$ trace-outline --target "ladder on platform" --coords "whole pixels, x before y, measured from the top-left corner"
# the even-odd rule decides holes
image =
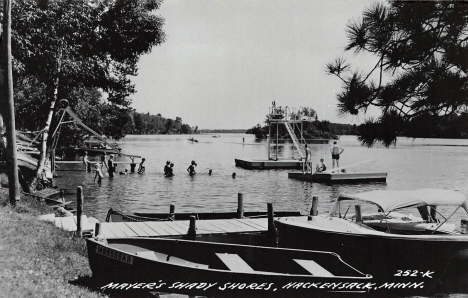
[[[294,132],[294,131],[289,122],[285,122],[286,129],[287,129],[292,139],[293,143],[299,154],[302,158],[305,158],[305,149],[302,148],[296,135]]]

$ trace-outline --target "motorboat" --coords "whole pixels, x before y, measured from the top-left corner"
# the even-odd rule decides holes
[[[336,253],[292,249],[261,247],[257,246],[184,240],[149,238],[121,238],[105,239],[98,237],[88,238],[87,243],[89,263],[95,280],[102,289],[114,289],[125,282],[125,287],[133,283],[141,285],[133,289],[134,294],[142,293],[147,290],[214,297],[303,297],[313,295],[320,297],[332,295],[339,297],[352,294],[363,294],[370,290],[364,286],[371,284],[372,276],[361,272],[346,263]],[[144,287],[152,283],[152,288]]]
[[[468,237],[464,219],[459,230],[456,224],[448,222],[458,210],[468,212],[468,204],[465,196],[461,192],[438,189],[419,189],[417,190],[378,190],[350,195],[342,195],[337,198],[328,214],[290,218],[277,218],[274,223],[279,232],[281,246],[336,252],[354,266],[372,274],[378,281],[399,283],[420,281],[425,290],[441,285],[459,288],[464,288],[468,269]],[[447,211],[451,212],[447,217],[442,214]],[[373,212],[365,211],[374,209]]]

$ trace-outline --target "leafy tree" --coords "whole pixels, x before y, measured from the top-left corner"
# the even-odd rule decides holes
[[[337,96],[339,113],[356,115],[360,112],[366,112],[369,107],[373,106],[381,109],[381,116],[367,120],[359,129],[359,139],[364,145],[372,146],[376,141],[388,146],[395,142],[398,135],[413,137],[424,137],[432,134],[429,128],[436,127],[449,117],[467,112],[468,88],[467,74],[468,66],[468,6],[465,2],[436,1],[414,2],[392,1],[387,4],[376,4],[365,10],[362,19],[358,22],[351,22],[347,27],[348,42],[346,50],[369,54],[376,58],[376,62],[372,69],[363,72],[351,69],[351,65],[341,58],[327,65],[327,73],[337,76],[343,83],[342,92]]]
[[[56,125],[55,115],[58,109],[57,98],[67,98],[77,88],[95,88],[107,93],[107,106],[103,106],[104,111],[115,114],[107,116],[107,124],[115,125],[119,114],[129,121],[127,112],[130,108],[129,95],[136,91],[128,78],[137,74],[137,63],[140,56],[151,51],[152,47],[163,42],[165,37],[162,27],[164,20],[153,13],[161,4],[161,0],[97,0],[93,2],[86,0],[66,0],[48,1],[48,5],[39,7],[34,1],[18,0],[13,3],[12,12],[12,42],[15,78],[33,77],[40,83],[45,95],[44,110],[47,110],[43,130],[43,142],[37,173],[41,173],[46,156],[52,142],[49,132],[54,130]],[[112,136],[121,137],[124,130],[112,129],[108,127],[105,132]]]

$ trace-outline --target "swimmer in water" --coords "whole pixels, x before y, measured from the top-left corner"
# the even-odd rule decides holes
[[[196,174],[195,170],[195,166],[197,166],[196,162],[193,159],[190,165],[187,169],[187,171],[190,173],[188,174],[192,176]]]

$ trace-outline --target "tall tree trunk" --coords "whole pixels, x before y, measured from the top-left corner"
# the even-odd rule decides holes
[[[54,93],[50,105],[48,117],[44,128],[42,132],[42,137],[40,151],[40,155],[38,161],[36,176],[32,181],[30,187],[34,190],[38,180],[42,178],[42,174],[45,168],[45,163],[49,155],[50,149],[48,145],[51,142],[48,142],[49,137],[49,133],[51,126],[52,121],[56,111],[55,107],[57,99],[58,92],[59,78],[57,77],[54,83]],[[60,65],[59,68],[60,71]]]
[[[2,64],[4,79],[3,102],[6,107],[4,114],[6,119],[6,132],[7,145],[6,149],[7,163],[7,172],[9,183],[9,196],[11,205],[15,206],[16,202],[20,200],[20,194],[18,170],[17,157],[15,119],[14,111],[13,88],[12,63],[11,54],[11,0],[4,0],[3,33],[3,42],[2,46],[4,59]]]

